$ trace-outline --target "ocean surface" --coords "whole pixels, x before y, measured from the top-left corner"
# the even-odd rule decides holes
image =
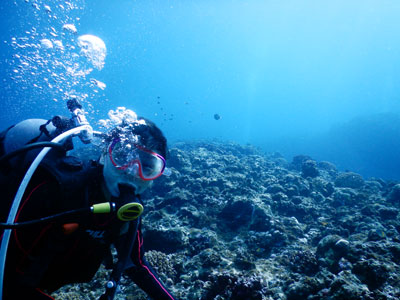
[[[72,95],[80,97],[92,125],[97,129],[99,120],[106,119],[108,112],[122,106],[132,109],[139,115],[150,118],[160,126],[171,144],[180,141],[214,140],[253,145],[268,153],[279,152],[290,162],[295,155],[306,154],[319,161],[331,161],[341,170],[351,170],[367,178],[400,179],[400,46],[398,35],[400,31],[400,2],[395,0],[276,1],[258,0],[181,1],[83,0],[66,1],[46,0],[2,0],[0,4],[0,100],[1,106],[0,127],[5,128],[28,117],[49,119],[55,115],[69,115],[65,102]]]

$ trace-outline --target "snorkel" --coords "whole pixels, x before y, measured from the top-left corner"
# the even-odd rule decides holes
[[[61,218],[65,218],[71,215],[83,213],[111,213],[116,212],[118,217],[121,221],[128,221],[137,220],[143,211],[143,206],[134,199],[130,198],[133,202],[128,203],[127,196],[131,191],[124,193],[124,205],[120,205],[110,202],[96,204],[90,207],[66,212],[36,220],[20,223],[14,223],[22,198],[29,183],[34,173],[44,158],[52,148],[62,147],[69,138],[78,136],[84,144],[89,144],[94,136],[104,137],[103,133],[94,131],[87,120],[81,104],[74,98],[67,101],[67,106],[71,113],[71,117],[70,121],[55,116],[52,121],[55,126],[58,124],[66,125],[63,131],[49,142],[38,145],[39,143],[28,144],[22,151],[26,151],[36,147],[41,147],[43,148],[32,162],[21,182],[14,199],[6,222],[0,224],[0,229],[4,229],[4,233],[1,240],[0,253],[0,300],[2,300],[3,292],[4,275],[7,251],[12,229],[39,223],[46,223]],[[0,162],[4,160],[19,154],[21,149],[11,152],[0,158]],[[119,279],[114,276],[113,282],[119,283]],[[131,233],[135,234],[136,230]]]

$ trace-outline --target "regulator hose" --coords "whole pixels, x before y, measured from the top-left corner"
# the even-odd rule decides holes
[[[65,147],[61,144],[52,142],[35,142],[37,143],[28,144],[14,151],[8,153],[0,157],[0,164],[20,154],[21,153],[28,151],[32,149],[48,147],[56,148],[60,150],[65,151]]]
[[[98,214],[111,213],[116,211],[116,207],[115,203],[109,202],[105,202],[103,203],[99,203],[92,206],[77,209],[63,212],[53,215],[33,220],[29,221],[14,223],[0,223],[0,229],[16,229],[46,223],[68,217],[80,215],[93,213],[94,214]]]
[[[11,224],[7,223],[0,223],[0,229],[14,229],[26,227],[46,223],[60,219],[67,217],[69,217],[86,213],[88,213],[88,215],[91,211],[90,207],[88,208],[83,208],[64,212],[60,213],[50,216],[37,219],[29,221],[14,223]]]

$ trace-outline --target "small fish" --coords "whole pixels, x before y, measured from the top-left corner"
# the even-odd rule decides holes
[[[220,120],[221,118],[221,116],[220,115],[216,113],[215,115],[214,113],[214,119],[216,120]]]

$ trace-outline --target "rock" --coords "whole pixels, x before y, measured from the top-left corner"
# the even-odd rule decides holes
[[[302,169],[302,176],[306,178],[306,177],[310,177],[313,178],[318,176],[319,174],[319,172],[317,168],[317,164],[315,161],[311,160],[304,160],[301,167]]]
[[[326,161],[322,161],[317,163],[317,167],[322,171],[328,172],[327,173],[331,176],[336,176],[338,172],[336,166],[332,163]]]
[[[335,186],[337,187],[350,188],[360,188],[365,185],[364,184],[364,180],[361,175],[351,172],[343,172],[345,173],[340,173],[337,177],[335,181]]]
[[[168,161],[168,165],[177,169],[178,170],[184,170],[182,169],[190,170],[191,166],[191,164],[190,159],[186,157],[185,152],[179,149],[175,148],[171,149],[170,148],[169,154],[170,156]]]
[[[400,244],[396,243],[397,244],[392,244],[389,249],[393,257],[393,260],[397,263],[399,263],[400,261]]]
[[[213,232],[205,228],[202,230],[194,229],[193,228],[189,234],[189,244],[191,248],[193,253],[198,253],[199,251],[213,247],[217,242],[217,235]]]
[[[235,275],[225,272],[210,275],[209,280],[211,284],[207,289],[206,294],[201,300],[227,299],[234,300],[239,300],[248,299],[259,300],[263,299],[261,291],[263,287],[262,282],[261,284],[262,279],[256,276],[246,277],[239,274]],[[217,295],[223,296],[218,298],[217,299]]]
[[[389,269],[382,263],[372,259],[368,259],[370,260],[365,260],[357,262],[354,266],[353,271],[362,282],[368,285],[368,287],[372,290],[376,289],[381,287],[388,277],[388,273]]]
[[[343,255],[347,254],[347,253],[349,249],[349,241],[348,241],[344,239],[340,239],[335,243],[334,248],[335,252],[339,255]]]
[[[383,188],[383,187],[382,183],[376,180],[366,180],[365,183],[364,190],[367,190],[369,193],[374,194],[378,194]]]
[[[381,218],[385,220],[391,220],[396,219],[399,213],[399,211],[397,208],[389,207],[388,207],[383,206],[378,209],[378,212]]]
[[[156,228],[154,229],[149,229],[145,231],[144,238],[144,245],[146,245],[146,249],[150,250],[154,250],[162,252],[169,254],[169,253],[173,253],[179,251],[184,247],[185,243],[182,231],[179,229],[175,229],[169,228],[171,229],[165,230]]]
[[[279,184],[272,184],[267,187],[266,192],[271,194],[275,194],[280,192],[283,193],[285,192],[285,189]]]
[[[311,191],[310,198],[311,198],[316,202],[322,203],[323,202],[326,200],[324,196],[321,193],[313,191],[312,193]]]
[[[339,189],[336,189],[332,196],[333,200],[332,205],[335,207],[350,205],[354,204],[356,201],[356,194],[354,190],[347,188],[343,188]]]
[[[377,204],[369,204],[361,208],[361,213],[366,216],[375,216],[377,211],[378,211],[381,206]]]
[[[237,251],[236,257],[234,259],[234,263],[237,268],[243,270],[251,270],[255,268],[255,262],[252,256],[248,255],[248,253],[243,253],[243,251]]]
[[[249,225],[255,208],[250,201],[239,200],[232,203],[228,203],[223,209],[219,215],[219,217],[225,221],[227,226],[232,230],[235,230],[242,226],[246,226]]]
[[[273,160],[277,166],[285,168],[288,168],[289,166],[289,165],[288,161],[284,158],[283,157],[279,157],[277,158],[273,158]]]
[[[288,196],[284,193],[283,192],[279,192],[277,193],[272,195],[272,199],[277,202],[283,202],[288,201]]]
[[[395,184],[391,189],[387,197],[387,200],[392,203],[399,204],[400,202],[400,184]]]
[[[326,180],[321,178],[322,177],[316,177],[318,178],[314,178],[312,181],[313,188],[324,196],[327,197],[331,196],[334,191],[335,190],[333,185],[332,182]]]
[[[303,162],[307,161],[308,160],[312,160],[310,156],[304,155],[298,155],[293,157],[293,160],[291,165],[295,170],[300,171],[302,170],[302,166]]]
[[[304,274],[307,276],[313,276],[318,272],[319,268],[317,259],[315,253],[314,253],[309,250],[305,250],[301,251],[300,250],[294,252],[290,254],[289,261],[289,267],[293,272],[297,273]]]
[[[374,300],[372,294],[368,289],[366,285],[364,285],[358,280],[356,276],[349,271],[341,271],[338,275],[333,281],[330,286],[330,291],[329,293],[330,297],[326,299],[332,298],[330,299],[363,300]]]
[[[309,296],[316,293],[322,288],[323,288],[323,284],[315,278],[309,277],[305,277],[289,285],[286,292],[287,300],[308,299]]]
[[[346,240],[337,235],[328,235],[321,239],[317,246],[317,251],[316,253],[318,258],[322,259],[324,263],[328,266],[328,268],[334,272],[338,270],[338,263],[341,258],[346,256],[349,251],[350,243]]]
[[[251,217],[250,228],[248,229],[261,232],[270,230],[271,226],[270,222],[272,218],[272,217],[266,210],[258,207],[256,207],[253,212]]]
[[[292,184],[288,184],[290,185],[286,185],[285,188],[284,192],[289,198],[293,196],[299,196],[299,190],[297,186]]]
[[[200,254],[201,261],[203,268],[207,268],[206,269],[210,268],[214,268],[220,265],[221,261],[221,256],[213,249],[210,248],[203,250]]]

